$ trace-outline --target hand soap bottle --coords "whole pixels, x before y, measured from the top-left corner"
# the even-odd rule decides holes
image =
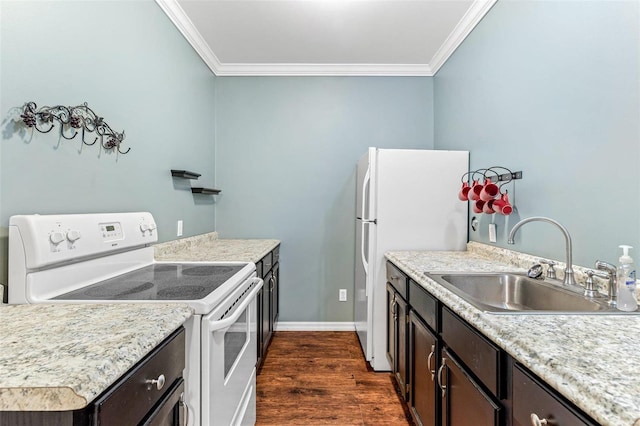
[[[629,249],[634,248],[626,245],[620,245],[619,247],[623,250],[623,254],[619,259],[620,264],[617,269],[617,283],[618,291],[617,308],[622,311],[636,311],[637,307],[637,302],[635,293],[636,283],[636,274],[633,260],[629,255]]]

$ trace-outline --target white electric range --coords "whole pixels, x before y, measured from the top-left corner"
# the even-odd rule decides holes
[[[256,295],[264,283],[256,275],[255,264],[244,262],[155,262],[152,244],[157,242],[157,229],[152,215],[146,212],[124,213],[57,215],[20,215],[11,217],[9,227],[9,303],[153,303],[182,302],[192,307],[196,313],[186,324],[186,367],[184,373],[188,424],[197,426],[220,425],[250,425],[255,423],[255,395],[257,347],[257,314]]]

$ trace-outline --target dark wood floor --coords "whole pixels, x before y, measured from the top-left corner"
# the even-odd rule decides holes
[[[363,357],[355,332],[275,332],[261,371],[257,378],[257,425],[411,425],[392,380],[392,374],[369,371]]]

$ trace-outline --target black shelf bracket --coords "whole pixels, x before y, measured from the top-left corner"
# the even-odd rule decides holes
[[[191,190],[193,194],[200,194],[213,195],[218,194],[222,191],[218,189],[208,188],[196,187],[192,187]]]
[[[189,179],[198,179],[201,175],[201,174],[185,170],[176,170],[172,169],[171,171],[172,177],[175,177]]]

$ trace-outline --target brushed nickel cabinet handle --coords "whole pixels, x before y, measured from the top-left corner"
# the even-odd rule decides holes
[[[437,382],[442,392],[442,397],[444,398],[446,394],[447,386],[442,384],[442,373],[444,369],[445,367],[446,369],[446,358],[442,358],[442,364],[439,368],[437,374]]]
[[[427,365],[429,370],[431,374],[431,379],[433,383],[435,376],[435,369],[432,368],[431,365],[433,357],[435,354],[435,345],[432,345],[431,350],[431,351],[428,356],[427,361],[428,365]]]
[[[154,384],[157,389],[157,390],[161,390],[164,386],[166,380],[164,374],[160,374],[157,379],[148,379],[144,381],[147,385],[147,390],[152,390],[150,389],[154,386]]]
[[[537,414],[533,413],[532,412],[530,416],[531,420],[531,425],[534,426],[539,426],[546,425],[550,424],[546,418],[540,419]]]

